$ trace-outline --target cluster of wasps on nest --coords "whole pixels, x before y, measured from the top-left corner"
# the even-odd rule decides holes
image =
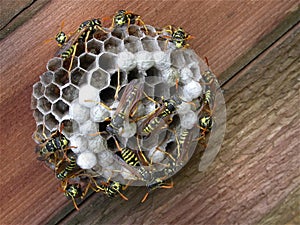
[[[116,154],[124,164],[137,170],[141,177],[147,179],[147,191],[141,202],[145,201],[150,192],[156,189],[163,188],[173,188],[173,181],[167,176],[188,157],[188,150],[191,142],[197,142],[200,140],[205,140],[213,125],[212,114],[213,116],[214,94],[214,89],[217,87],[215,78],[209,69],[202,74],[205,89],[204,94],[201,98],[201,108],[198,109],[199,114],[196,126],[200,130],[198,138],[193,138],[192,129],[183,129],[179,134],[175,133],[178,152],[173,155],[169,154],[168,156],[171,160],[171,164],[158,174],[144,169],[144,166],[150,166],[152,160],[146,157],[141,149],[134,150],[119,144],[117,134],[122,127],[125,120],[132,119],[142,95],[147,95],[143,92],[141,84],[136,80],[132,80],[125,88],[117,108],[113,116],[109,120],[104,132],[99,132],[100,135],[111,135],[114,139],[118,150]],[[125,200],[129,200],[123,193],[130,184],[125,185],[113,180],[94,175],[79,167],[76,162],[77,156],[72,150],[77,146],[70,146],[70,142],[62,133],[64,126],[62,125],[54,132],[48,136],[43,132],[42,136],[35,135],[35,140],[39,143],[36,148],[38,159],[44,161],[47,166],[54,170],[55,176],[60,182],[60,190],[73,201],[74,207],[79,210],[76,199],[85,197],[90,190],[102,193],[110,197],[114,197],[118,195]],[[64,62],[69,61],[68,72],[70,72],[76,52],[79,43],[83,43],[87,52],[87,41],[98,31],[106,33],[111,32],[117,27],[128,27],[132,24],[143,26],[145,34],[149,31],[140,16],[131,12],[124,10],[119,10],[112,18],[112,23],[110,27],[103,27],[100,19],[92,19],[83,22],[73,34],[68,35],[61,30],[55,37],[59,47],[60,47],[55,56],[61,57]],[[162,98],[155,100],[148,96],[144,96],[150,101],[154,101],[157,106],[155,110],[147,115],[143,116],[143,122],[137,134],[136,135],[137,139],[145,139],[150,135],[159,131],[163,124],[169,125],[171,116],[176,115],[177,108],[183,101],[180,97],[175,95],[167,99]],[[193,37],[181,28],[169,25],[165,27],[157,33],[166,43],[170,42],[174,44],[175,48],[186,48],[190,45],[186,42]],[[105,107],[110,108],[102,103]]]

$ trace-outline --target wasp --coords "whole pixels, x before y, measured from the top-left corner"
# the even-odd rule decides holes
[[[66,42],[68,38],[66,34],[62,31],[60,31],[60,32],[56,34],[55,39],[58,44],[59,47],[62,47],[65,42]]]
[[[69,149],[69,141],[62,133],[63,127],[63,123],[58,131],[57,129],[54,133],[52,133],[50,137],[47,137],[44,131],[45,126],[43,126],[43,129],[42,134],[44,138],[45,139],[41,139],[38,137],[36,131],[34,135],[35,140],[41,143],[42,144],[37,145],[36,150],[36,151],[39,155],[38,159],[43,160],[51,160],[53,155],[56,157],[54,154],[61,150],[63,151]]]
[[[54,39],[57,43],[59,47],[63,47],[61,46],[67,41],[68,37],[65,32],[62,31],[64,24],[64,22],[61,23],[60,31],[56,34],[54,38],[51,38],[44,41],[44,43],[48,43],[48,42],[53,40]]]
[[[137,80],[132,80],[126,87],[123,94],[121,98],[118,106],[113,116],[112,116],[110,124],[107,125],[106,130],[109,134],[117,134],[119,133],[119,129],[122,127],[125,120],[129,118],[129,117],[135,109],[140,99],[143,92],[142,90],[143,88],[143,83]]]
[[[117,107],[112,118],[106,118],[105,121],[110,121],[110,122],[106,127],[106,133],[114,135],[118,134],[120,130],[123,126],[125,121],[135,112],[137,105],[137,104],[140,100],[141,96],[143,92],[143,83],[136,79],[130,82],[126,87],[124,91]],[[112,109],[101,102],[97,103],[109,110],[113,110]],[[115,95],[115,99],[117,99],[117,93],[119,89],[118,87]],[[84,100],[87,102],[95,102],[92,100]],[[104,132],[99,132],[96,134],[101,134]]]
[[[209,58],[205,57],[205,60],[208,68],[201,74],[202,76],[202,78],[204,82],[205,83],[202,83],[208,87],[208,89],[210,89],[214,88],[214,90],[217,90],[220,86],[215,75],[214,75],[210,69],[209,62],[208,63],[208,59]]]
[[[55,172],[56,170],[56,178],[60,180],[64,180],[73,176],[81,170],[78,166],[76,162],[77,158],[77,155],[71,151],[67,154],[67,160],[61,160],[56,167]]]
[[[207,134],[208,133],[209,133],[212,128],[213,124],[212,116],[210,112],[205,110],[200,112],[199,120],[199,124],[197,126],[200,130],[200,137],[196,139],[198,141],[205,138]]]
[[[83,198],[84,196],[84,194],[80,185],[81,184],[68,184],[67,182],[63,182],[62,185],[62,187],[64,194],[67,198],[71,198],[73,202],[73,204],[77,211],[78,210],[79,210],[75,199],[78,198]]]
[[[88,176],[89,180],[90,181],[86,184],[84,184],[82,185],[83,182],[79,181],[81,180],[71,181],[68,179],[61,182],[61,187],[64,194],[67,198],[71,198],[73,202],[74,206],[78,211],[79,209],[75,199],[78,198],[79,198],[83,199],[86,195],[88,192],[90,188],[94,191],[97,192],[104,191],[104,189],[100,187],[94,179],[89,175],[85,174],[81,174],[72,178],[79,178],[80,175],[87,176]],[[95,187],[92,186],[95,185]]]
[[[177,147],[177,154],[176,159],[177,157],[178,162],[182,162],[186,160],[186,161],[189,159],[184,158],[189,150],[190,142],[191,144],[193,134],[192,134],[191,130],[186,129],[182,129],[178,138],[176,135]]]
[[[124,200],[128,200],[128,198],[120,192],[122,191],[120,190],[125,190],[126,188],[127,187],[123,185],[116,181],[107,180],[109,181],[105,182],[101,182],[103,183],[100,185],[101,190],[108,196],[111,197],[115,197],[118,193]]]
[[[209,108],[213,108],[214,102],[214,97],[215,99],[213,92],[212,93],[211,89],[207,89],[209,90],[206,90],[204,95],[204,99],[203,103],[207,105]]]
[[[157,109],[154,113],[150,115],[143,121],[141,125],[142,129],[141,135],[143,136],[147,136],[149,135],[158,129],[160,129],[172,121],[170,118],[171,115],[176,112],[176,107],[182,103],[182,101],[179,97],[175,95],[171,99],[165,100],[163,97],[161,98],[162,102],[162,106]]]
[[[116,145],[119,151],[116,152],[116,154],[128,165],[137,168],[137,170],[142,177],[142,179],[147,180],[152,179],[148,177],[152,177],[150,172],[145,169],[144,166],[149,166],[149,162],[147,158],[142,151],[134,150],[127,147],[121,148],[117,141],[115,139]]]
[[[148,190],[147,192],[141,201],[143,204],[147,198],[150,192],[154,191],[155,190],[160,188],[164,188],[168,189],[173,188],[174,184],[173,186],[173,181],[169,182],[169,183],[160,178],[156,178],[152,183],[147,184],[147,188]]]
[[[160,33],[165,32],[170,34],[161,36],[167,39],[166,46],[168,42],[169,41],[175,44],[175,46],[177,49],[181,48],[185,48],[189,47],[189,44],[185,43],[188,42],[186,41],[193,38],[194,37],[184,31],[183,28],[180,27],[176,28],[174,26],[170,25],[164,28],[162,32],[157,32]]]
[[[56,39],[59,44],[63,43],[60,49],[56,54],[56,56],[60,56],[63,60],[64,61],[69,58],[71,57],[71,62],[68,71],[70,71],[72,67],[72,66],[79,40],[84,40],[85,46],[85,50],[87,53],[87,42],[89,35],[97,31],[97,30],[101,30],[107,33],[102,27],[101,20],[99,19],[93,19],[85,21],[79,26],[79,27],[75,33],[68,40],[68,41],[65,40],[63,32],[59,32],[56,37],[58,38]]]
[[[120,10],[114,15],[113,20],[111,27],[111,28],[125,26],[123,25],[127,25],[127,27],[131,24],[136,24],[140,25],[141,24],[144,28],[147,34],[148,31],[145,25],[145,24],[139,15],[133,13],[129,11],[124,10]]]

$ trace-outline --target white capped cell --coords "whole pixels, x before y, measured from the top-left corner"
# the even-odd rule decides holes
[[[125,71],[129,71],[135,68],[136,66],[136,59],[134,54],[126,51],[127,52],[120,52],[118,55],[117,60],[117,64],[119,68],[120,69]]]
[[[75,146],[77,148],[72,148],[72,151],[77,154],[83,152],[87,150],[88,146],[87,139],[83,136],[79,134],[75,134],[77,135],[73,135],[68,139],[70,140],[70,144],[71,146]]]
[[[191,108],[191,104],[184,102],[183,102],[177,106],[177,113],[180,114],[184,114],[188,112],[188,110],[189,112]]]
[[[83,85],[85,86],[81,86],[81,88],[79,90],[79,104],[81,104],[83,106],[90,108],[94,106],[97,102],[99,98],[99,90],[94,87],[90,85]],[[91,101],[86,101],[88,100],[93,100]]]
[[[93,136],[95,135],[89,135],[88,139],[87,143],[88,142],[89,149],[95,153],[98,153],[105,150],[106,140],[104,139],[99,135]]]
[[[84,122],[85,123],[80,124],[79,129],[81,134],[86,135],[93,135],[97,134],[98,131],[97,124],[91,121],[92,120],[88,120]]]
[[[106,108],[103,106],[99,104],[97,104],[91,108],[90,109],[90,117],[93,122],[101,122],[106,118],[110,116],[110,111]]]
[[[108,150],[103,150],[105,151],[102,151],[98,153],[98,157],[99,163],[100,165],[105,167],[111,165],[114,161],[113,153]]]
[[[97,158],[95,154],[91,152],[85,151],[87,152],[80,153],[78,157],[77,158],[77,162],[78,166],[79,166],[83,169],[90,169],[96,165],[97,163]]]
[[[191,81],[183,87],[183,93],[182,98],[186,101],[192,101],[194,99],[199,97],[202,93],[202,88],[200,84],[200,83],[197,82],[192,80],[193,81]]]
[[[90,115],[89,114],[89,108],[87,108],[79,103],[78,98],[71,103],[71,105],[69,111],[70,117],[79,123],[83,123],[88,120]]]
[[[180,81],[185,84],[188,84],[193,78],[193,73],[189,68],[185,67],[181,69],[180,72]]]
[[[137,65],[137,68],[140,70],[145,71],[149,69],[153,66],[155,62],[152,57],[152,54],[150,52],[146,51],[140,51],[136,53],[135,52],[135,57]]]
[[[189,129],[193,128],[196,123],[197,123],[198,117],[196,113],[191,110],[189,111],[184,114],[180,115],[180,123],[182,128],[185,129]]]
[[[160,148],[160,150],[157,149],[157,147],[152,148],[149,152],[148,155],[148,156],[152,162],[153,163],[158,163],[160,162],[165,158],[166,154],[164,153],[164,149]]]
[[[168,86],[172,86],[176,85],[176,82],[179,81],[180,77],[180,74],[176,68],[172,67],[171,67],[169,68],[168,68],[162,71],[162,77],[164,82],[168,84]]]
[[[160,70],[165,70],[169,68],[170,68],[171,64],[170,54],[166,52],[162,51],[156,51],[152,53],[153,60],[155,61],[155,67]]]

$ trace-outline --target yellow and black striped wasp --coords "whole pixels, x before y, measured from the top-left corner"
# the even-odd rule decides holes
[[[166,45],[166,47],[169,41],[173,43],[174,43],[175,47],[179,49],[180,48],[185,48],[189,47],[189,43],[188,45],[186,42],[194,37],[184,31],[183,28],[180,27],[176,28],[174,26],[170,25],[163,29],[163,31],[158,32],[158,34],[165,33],[163,32],[170,34],[168,35],[161,35],[162,37],[167,39]]]
[[[96,180],[91,176],[87,174],[80,174],[75,176],[74,176],[69,179],[62,180],[61,183],[61,189],[64,194],[67,198],[71,198],[76,209],[77,210],[79,210],[78,205],[77,207],[76,199],[79,198],[83,199],[91,188],[94,192],[100,192],[105,190],[97,184]],[[80,179],[82,178],[80,177],[84,177],[88,179],[88,181]]]
[[[144,28],[146,33],[148,33],[148,31],[145,25],[145,24],[139,15],[133,13],[129,11],[124,10],[120,10],[114,15],[112,23],[111,28],[112,29],[116,27],[121,27],[125,25],[127,25],[127,28],[132,24],[142,25]]]
[[[62,134],[63,126],[64,128],[63,123],[58,131],[57,129],[54,133],[52,133],[50,137],[47,137],[44,131],[45,127],[43,124],[43,130],[42,132],[43,138],[39,138],[36,131],[34,134],[34,138],[37,142],[41,143],[36,146],[36,151],[39,155],[38,159],[44,161],[48,161],[51,163],[56,163],[57,158],[59,158],[58,154],[62,153],[73,146],[69,146],[69,140]]]
[[[70,65],[68,71],[70,71],[71,70],[76,51],[78,45],[78,41],[84,41],[85,45],[85,50],[87,53],[87,41],[90,35],[91,34],[95,33],[97,30],[101,30],[107,33],[102,27],[101,20],[99,19],[92,19],[90,20],[84,21],[79,27],[75,33],[66,41],[64,37],[63,32],[60,32],[57,34],[58,40],[56,39],[59,43],[63,41],[63,43],[61,47],[57,53],[56,52],[56,56],[60,56],[63,60],[64,61],[69,58],[71,57],[71,60]]]
[[[83,171],[82,170],[76,163],[77,157],[77,155],[70,150],[68,150],[66,159],[61,159],[57,164],[55,169],[56,177],[56,178],[60,180],[64,180],[73,176],[75,175],[73,174],[77,174]]]
[[[101,190],[109,197],[115,197],[118,193],[124,200],[128,200],[128,199],[125,195],[121,193],[121,191],[126,189],[127,187],[116,181],[109,180],[106,182],[102,182],[100,185]]]
[[[135,79],[130,82],[126,87],[123,93],[118,106],[111,120],[110,124],[107,125],[106,130],[108,133],[113,134],[118,134],[120,129],[123,125],[125,121],[125,120],[130,119],[129,118],[132,113],[132,112],[136,110],[137,103],[139,102],[143,92],[143,83],[139,80]]]
[[[121,148],[118,142],[116,141],[115,140],[118,151],[115,153],[128,165],[135,168],[138,172],[140,176],[137,176],[139,179],[141,175],[141,179],[145,181],[151,179],[151,172],[150,172],[143,167],[145,166],[149,166],[149,161],[142,151],[136,150],[131,149],[127,147]],[[124,167],[127,168],[129,167]]]
[[[60,47],[62,47],[63,43],[64,45],[66,41],[67,41],[68,37],[65,32],[62,31],[64,24],[64,22],[62,22],[60,27],[60,31],[55,35],[55,37],[45,40],[44,43],[48,43],[48,42],[53,40],[53,39],[58,43],[56,44]]]
[[[152,133],[160,129],[161,129],[172,121],[170,116],[176,112],[176,108],[182,103],[182,100],[176,95],[175,95],[171,98],[166,100],[162,97],[160,103],[161,101],[161,107],[158,107],[152,114],[148,115],[146,119],[141,123],[140,127],[141,129],[140,136],[148,136]]]
[[[70,184],[67,182],[61,182],[62,190],[67,198],[71,198],[73,202],[73,204],[77,211],[78,210],[79,210],[75,199],[78,198],[83,198],[85,196],[81,186],[79,183]]]
[[[207,65],[207,69],[203,72],[201,73],[203,81],[204,81],[203,84],[204,85],[206,86],[206,90],[210,90],[217,91],[220,87],[220,86],[216,77],[210,69],[210,68],[207,56],[206,58],[205,56],[205,60]]]
[[[169,182],[166,181],[161,178],[156,178],[154,181],[148,184],[147,183],[147,187],[148,191],[147,192],[141,201],[142,203],[145,202],[149,194],[155,190],[158,189],[162,188],[167,189],[173,188],[174,185],[172,180]]]
[[[125,88],[121,98],[112,118],[106,120],[110,121],[106,128],[106,133],[114,135],[119,134],[121,128],[122,128],[124,124],[130,117],[134,112],[136,110],[137,104],[140,100],[141,96],[143,92],[143,83],[139,80],[135,79],[130,82]],[[111,110],[108,106],[103,106]],[[101,103],[99,104],[103,105],[105,104]],[[90,100],[85,100],[88,101]],[[102,133],[104,132],[99,132]]]

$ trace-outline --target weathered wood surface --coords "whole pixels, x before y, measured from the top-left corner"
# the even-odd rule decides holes
[[[56,48],[54,43],[44,44],[44,40],[55,36],[63,19],[65,23],[65,30],[71,32],[85,19],[110,15],[122,7],[141,14],[147,23],[159,26],[174,24],[182,26],[196,37],[190,44],[199,55],[208,57],[213,70],[218,74],[223,72],[267,35],[291,12],[297,10],[298,1],[236,1],[192,1],[141,2],[123,1],[115,4],[110,1],[60,1],[56,0],[47,5],[32,18],[0,42],[1,92],[0,96],[1,132],[1,193],[0,224],[43,224],[64,207],[68,202],[57,189],[58,184],[51,173],[38,162],[34,153],[34,144],[30,137],[35,127],[30,106],[30,100],[32,85],[45,70],[46,63],[54,53]],[[228,104],[235,103],[229,110],[230,117],[228,123],[235,123],[236,130],[229,131],[222,151],[218,159],[209,171],[201,174],[196,172],[198,162],[196,157],[184,168],[183,173],[175,178],[176,188],[169,190],[159,190],[151,196],[145,204],[141,205],[138,201],[144,196],[144,189],[137,194],[129,191],[130,204],[117,199],[109,200],[105,196],[93,195],[90,200],[99,199],[101,202],[89,201],[82,206],[82,223],[95,222],[95,216],[103,223],[161,223],[190,222],[199,223],[208,222],[215,223],[239,221],[255,222],[268,212],[261,210],[265,204],[265,209],[270,210],[277,204],[299,184],[299,174],[293,171],[297,156],[295,152],[296,124],[293,111],[297,108],[295,102],[285,100],[278,103],[278,112],[268,110],[275,100],[284,98],[285,94],[292,97],[294,92],[288,90],[289,82],[285,83],[287,89],[281,89],[275,85],[274,87],[284,91],[280,96],[278,91],[276,97],[271,99],[272,87],[267,94],[258,97],[264,99],[252,99],[252,104],[265,110],[255,108],[257,113],[250,113],[250,105],[246,104],[252,93],[262,93],[263,85],[260,90],[246,88],[246,94],[238,84],[242,85],[244,81],[239,81],[230,88],[233,92],[226,93]],[[100,209],[97,215],[88,217],[87,209],[91,210],[94,206]],[[288,181],[285,187],[274,175],[280,175]],[[237,93],[235,89],[241,89],[240,102],[233,98]],[[244,118],[257,115],[258,124]],[[273,115],[270,120],[262,120],[261,115]],[[263,143],[262,138],[267,132],[269,139]],[[250,127],[245,134],[241,133],[244,127]],[[294,106],[285,111],[286,103]],[[237,198],[232,197],[233,190],[237,192]],[[256,218],[253,211],[262,215]],[[279,172],[273,174],[273,170],[278,168]],[[230,217],[223,217],[226,211]],[[233,140],[241,140],[236,145]],[[263,201],[253,201],[256,197]],[[287,65],[291,58],[282,64]],[[240,107],[235,104],[246,103]],[[200,196],[196,199],[194,193]],[[248,163],[247,167],[241,166]],[[251,177],[254,182],[249,182]]]

